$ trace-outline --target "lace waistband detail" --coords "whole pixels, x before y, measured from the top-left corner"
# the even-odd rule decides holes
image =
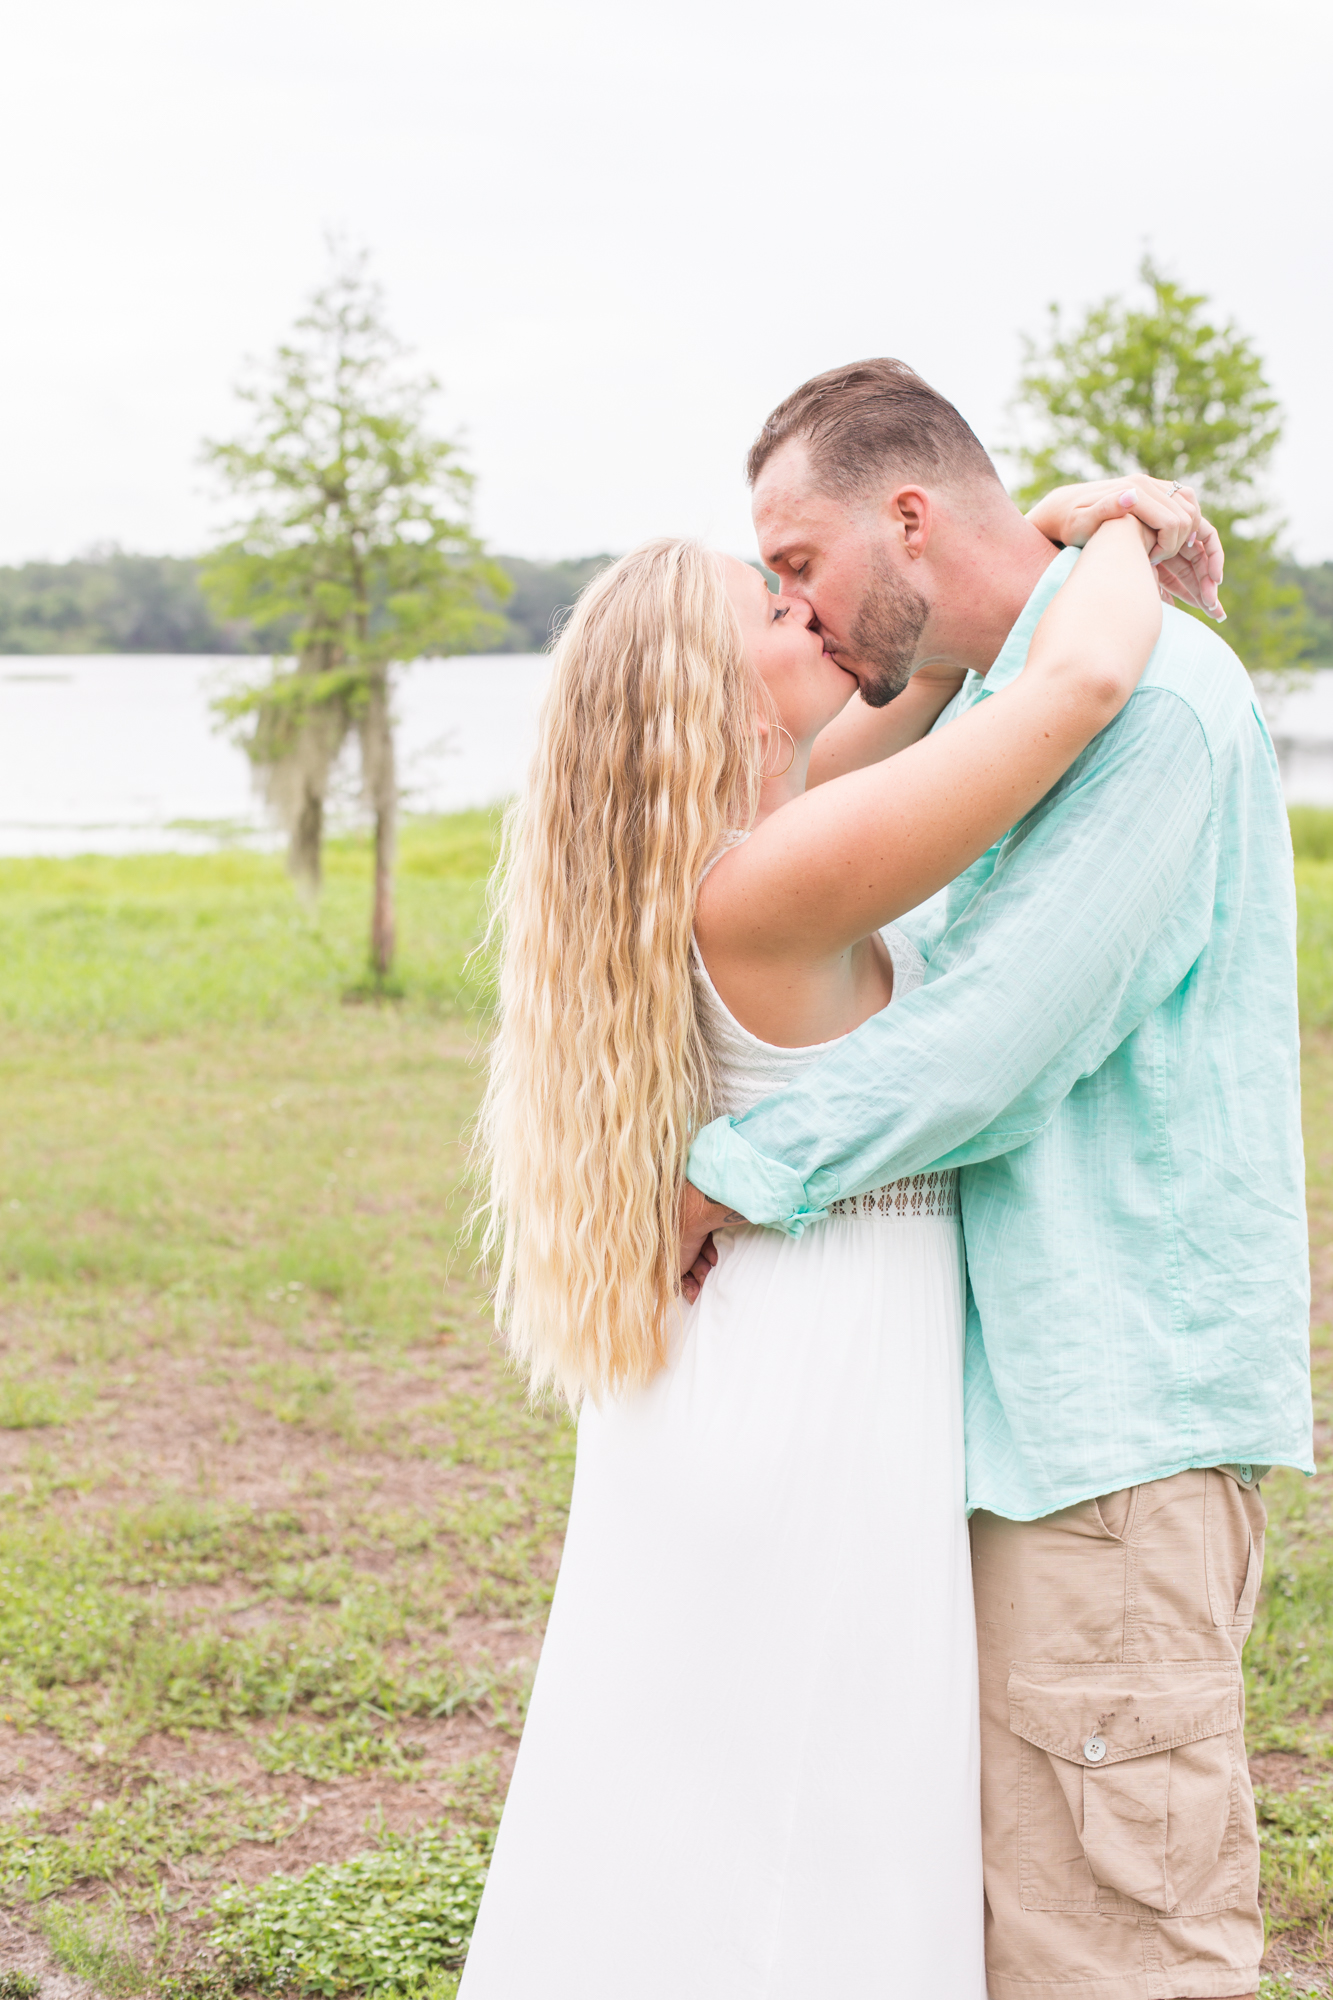
[[[827,1205],[830,1216],[860,1216],[879,1215],[907,1220],[931,1217],[955,1217],[959,1214],[957,1170],[937,1170],[915,1175],[854,1196],[838,1200]]]

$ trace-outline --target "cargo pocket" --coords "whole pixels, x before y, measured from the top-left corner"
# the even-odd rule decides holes
[[[1112,1911],[1125,1899],[1167,1915],[1189,1915],[1236,1907],[1240,1891],[1239,1817],[1240,1671],[1236,1662],[1072,1663],[1016,1662],[1009,1675],[1010,1729],[1022,1739],[1019,1814],[1020,1894],[1023,1908],[1039,1911]]]
[[[1209,1602],[1214,1626],[1251,1628],[1262,1573],[1264,1508],[1257,1491],[1243,1489],[1225,1473],[1213,1469],[1205,1472],[1204,1541]]]

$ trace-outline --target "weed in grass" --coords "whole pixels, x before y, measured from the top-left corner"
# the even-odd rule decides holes
[[[95,1682],[125,1656],[145,1615],[136,1599],[110,1589],[106,1562],[99,1563],[95,1538],[62,1533],[53,1521],[9,1527],[0,1532],[0,1682],[9,1698],[30,1707],[47,1689]]]
[[[276,1621],[256,1632],[237,1635],[213,1630],[183,1632],[167,1624],[144,1635],[117,1686],[117,1720],[134,1737],[154,1727],[228,1729],[250,1719],[289,1713],[294,1707],[310,1705],[326,1713],[371,1702],[383,1708],[397,1693],[391,1669],[377,1646],[347,1643],[335,1620],[309,1622],[295,1631]]]
[[[349,1442],[357,1439],[358,1427],[350,1393],[332,1370],[311,1368],[295,1362],[273,1361],[254,1365],[250,1371],[251,1399],[257,1408],[285,1424],[334,1433]]]
[[[149,1983],[149,1974],[130,1946],[122,1909],[117,1905],[109,1906],[96,1924],[83,1908],[48,1904],[40,1914],[41,1926],[55,1959],[68,1970],[89,1981],[108,2000],[124,2000],[145,1990]]]
[[[201,1500],[186,1495],[166,1494],[143,1509],[123,1509],[110,1519],[109,1575],[122,1585],[179,1587],[194,1584],[212,1584],[232,1575],[252,1583],[270,1582],[288,1566],[295,1549],[310,1552],[310,1537],[300,1516],[285,1510],[261,1510]]]
[[[503,1799],[503,1790],[498,1758],[494,1752],[487,1752],[452,1767],[445,1775],[443,1791],[445,1805],[471,1825],[483,1829],[493,1829],[498,1825]]]
[[[55,1386],[40,1379],[0,1378],[0,1430],[21,1430],[42,1428],[59,1425],[64,1419],[67,1403]]]
[[[1333,859],[1298,860],[1296,867],[1298,918],[1298,973],[1301,1020],[1310,1025],[1333,1026]]]
[[[486,1837],[432,1828],[409,1838],[386,1835],[378,1847],[345,1863],[317,1866],[297,1878],[276,1874],[254,1888],[225,1888],[214,1901],[218,1920],[209,1942],[238,1978],[272,1983],[284,1975],[319,1996],[334,1996],[349,1990],[414,1989],[463,1958],[473,1928],[488,1865],[490,1844]]]
[[[85,1882],[121,1880],[152,1887],[169,1865],[198,1874],[207,1874],[209,1858],[220,1856],[242,1840],[269,1845],[281,1839],[291,1819],[283,1800],[247,1794],[240,1786],[127,1775],[120,1783],[112,1779],[105,1796],[90,1798],[73,1786],[42,1806],[6,1815],[0,1822],[0,1891],[37,1901]]]
[[[222,1967],[208,1963],[194,1963],[161,1978],[158,1988],[158,2000],[236,2000],[237,1986],[233,1974]]]
[[[14,1971],[0,1973],[0,2000],[36,2000],[40,1990],[39,1981],[33,1976]]]
[[[167,1493],[143,1509],[122,1518],[121,1533],[125,1542],[144,1551],[187,1549],[195,1554],[204,1546],[216,1546],[227,1528],[215,1506],[188,1495]]]
[[[429,1974],[423,1983],[408,1989],[400,1988],[395,1991],[380,1993],[375,1996],[375,2000],[456,2000],[463,1974],[445,1969],[436,1969]]]
[[[346,1556],[324,1556],[310,1560],[289,1562],[275,1566],[266,1583],[271,1594],[290,1603],[326,1604],[339,1603],[349,1598],[358,1586],[357,1574]],[[366,1583],[363,1577],[360,1582],[364,1589]]]
[[[1311,1724],[1333,1700],[1333,1549],[1295,1545],[1279,1517],[1272,1529],[1265,1587],[1246,1652],[1247,1678],[1247,1732],[1251,1751],[1310,1748]]]
[[[403,1656],[391,1655],[375,1640],[348,1637],[345,1625],[331,1620],[309,1622],[293,1634],[277,1624],[252,1635],[155,1633],[139,1649],[116,1693],[112,1722],[123,1740],[133,1740],[152,1729],[234,1729],[246,1722],[308,1708],[320,1717],[373,1709],[386,1718],[421,1716],[440,1718],[467,1711],[516,1736],[525,1710],[533,1670],[527,1661],[498,1672],[483,1660],[464,1670],[437,1646]]]
[[[229,1530],[225,1517],[170,1507],[122,1519],[115,1534],[71,1530],[48,1519],[0,1528],[0,1691],[11,1711],[77,1744],[95,1732],[123,1752],[151,1730],[227,1729],[306,1708],[323,1717],[377,1711],[386,1718],[479,1711],[513,1732],[525,1707],[529,1669],[522,1663],[499,1672],[483,1660],[462,1671],[439,1641],[411,1640],[406,1614],[415,1594],[409,1582],[392,1587],[354,1572],[343,1557],[294,1565],[274,1560],[291,1545],[289,1517],[242,1518]],[[238,1574],[269,1597],[317,1604],[309,1615],[279,1615],[237,1632],[223,1619],[184,1623],[154,1587]],[[448,1619],[426,1605],[418,1625],[437,1628]]]
[[[266,1736],[252,1738],[252,1750],[261,1767],[275,1775],[294,1773],[313,1780],[327,1780],[377,1769],[394,1778],[418,1777],[425,1745],[412,1741],[403,1742],[394,1730],[386,1730],[377,1719],[351,1715],[323,1728],[305,1721],[278,1727]]]
[[[1269,1938],[1291,1939],[1294,1950],[1324,1967],[1333,1959],[1333,1776],[1317,1775],[1291,1792],[1278,1793],[1261,1788],[1256,1791],[1261,1843],[1261,1874]]]

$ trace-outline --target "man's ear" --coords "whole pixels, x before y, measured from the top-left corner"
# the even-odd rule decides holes
[[[887,502],[887,512],[897,532],[901,536],[906,553],[914,560],[924,555],[930,538],[933,522],[933,509],[929,494],[923,489],[913,486],[904,486],[893,491]]]

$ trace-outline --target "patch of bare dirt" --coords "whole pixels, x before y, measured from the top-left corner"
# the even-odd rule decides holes
[[[1269,1977],[1291,1979],[1296,1994],[1305,2000],[1306,1994],[1333,1995],[1333,1961],[1321,1951],[1317,1938],[1297,1932],[1273,1939],[1261,1962],[1261,1972]]]
[[[0,1971],[23,1973],[40,1980],[40,2000],[101,2000],[92,1986],[57,1965],[43,1939],[24,1929],[11,1915],[0,1908]]]
[[[20,1490],[31,1483],[24,1470],[35,1438],[68,1459],[79,1486],[50,1496],[55,1509],[80,1510],[88,1497],[99,1507],[168,1491],[226,1500],[261,1511],[289,1510],[299,1498],[306,1518],[317,1522],[322,1492],[345,1514],[350,1485],[361,1502],[372,1489],[380,1507],[433,1515],[449,1495],[478,1487],[476,1472],[451,1466],[435,1456],[444,1435],[433,1410],[452,1394],[485,1395],[487,1364],[473,1354],[446,1355],[438,1345],[405,1355],[406,1366],[380,1366],[340,1353],[295,1344],[286,1331],[260,1324],[247,1346],[199,1355],[141,1354],[126,1378],[108,1383],[93,1410],[52,1432],[0,1431],[0,1480]],[[327,1373],[337,1381],[337,1405],[288,1423],[260,1406],[269,1391],[255,1372],[272,1367]]]
[[[1320,1767],[1303,1754],[1274,1751],[1251,1756],[1248,1761],[1252,1781],[1270,1790],[1283,1793],[1296,1790],[1313,1775],[1318,1775]]]
[[[0,1724],[0,1816],[7,1816],[39,1806],[51,1790],[85,1768],[84,1761],[47,1730],[21,1731],[8,1724]]]

